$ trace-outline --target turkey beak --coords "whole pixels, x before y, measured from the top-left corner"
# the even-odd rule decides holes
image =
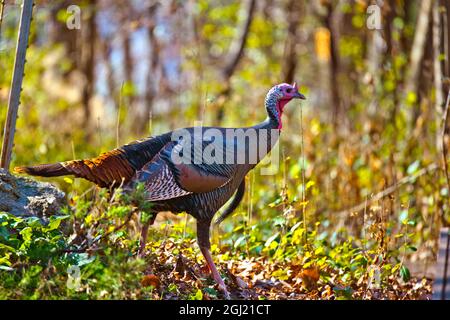
[[[293,97],[296,98],[304,100],[306,100],[306,98],[303,94],[299,93],[297,84],[298,83],[294,82],[293,87],[295,91],[295,93]]]
[[[294,95],[294,98],[303,99],[301,100],[306,100],[306,97],[302,94],[297,91]]]

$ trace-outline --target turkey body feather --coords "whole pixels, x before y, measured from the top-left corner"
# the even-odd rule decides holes
[[[227,202],[241,184],[245,176],[256,164],[250,162],[250,155],[246,155],[243,162],[238,162],[239,154],[254,152],[238,143],[237,137],[227,141],[213,141],[205,132],[211,129],[218,130],[226,138],[226,130],[236,130],[231,128],[192,127],[184,129],[188,136],[188,143],[184,143],[182,139],[172,140],[178,135],[170,132],[157,136],[135,141],[102,154],[95,158],[24,167],[16,167],[14,172],[47,177],[70,175],[86,179],[102,187],[113,188],[121,185],[127,188],[131,188],[138,183],[144,183],[146,192],[146,200],[154,202],[155,211],[169,210],[175,213],[187,212],[198,219],[211,219],[215,212]],[[216,158],[220,154],[219,161],[205,162],[203,158],[206,150],[213,145]],[[176,162],[173,157],[174,153],[189,154],[188,162]],[[235,210],[243,196],[232,204]],[[254,127],[240,128],[245,134],[248,129],[254,130]],[[196,163],[197,158],[202,161]]]

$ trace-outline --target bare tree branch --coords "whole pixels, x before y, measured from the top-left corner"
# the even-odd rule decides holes
[[[447,154],[447,149],[445,141],[445,138],[447,125],[449,113],[450,95],[450,90],[449,90],[445,107],[442,120],[441,147],[442,154],[443,168],[446,180],[448,193],[449,191],[450,193],[450,180],[448,171]],[[449,199],[449,203],[450,205],[450,201]]]
[[[1,30],[3,19],[4,12],[5,0],[0,0],[0,33],[1,35]]]
[[[232,44],[229,52],[227,61],[228,61],[222,71],[222,76],[223,76],[225,85],[219,95],[223,97],[227,97],[231,94],[230,85],[230,79],[234,73],[244,53],[246,43],[253,17],[256,5],[256,0],[247,0],[247,10],[246,19],[242,27],[240,34]],[[224,115],[224,107],[223,102],[219,104],[216,118],[218,123],[222,122]],[[218,99],[224,101],[226,99]]]
[[[229,79],[234,73],[236,69],[239,62],[243,55],[246,43],[253,17],[256,5],[256,0],[247,0],[247,11],[246,19],[243,25],[241,30],[240,35],[232,44],[230,50],[229,57],[228,61],[223,70],[224,78]]]
[[[387,196],[393,193],[397,190],[403,185],[412,183],[418,178],[435,170],[439,168],[438,164],[433,163],[418,171],[414,174],[409,176],[404,177],[395,184],[379,192],[370,198],[363,202],[351,208],[342,210],[331,214],[332,215],[339,215],[348,214],[361,211],[374,202],[378,201]]]

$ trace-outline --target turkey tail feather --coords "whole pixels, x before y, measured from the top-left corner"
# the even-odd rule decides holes
[[[238,188],[230,204],[229,205],[214,222],[215,225],[218,225],[229,216],[230,216],[239,205],[245,193],[245,178],[244,178]]]
[[[101,187],[116,187],[131,180],[137,170],[141,169],[143,165],[152,159],[167,142],[170,138],[170,134],[167,134],[156,137],[150,137],[143,140],[139,140],[102,154],[97,157],[89,159],[68,161],[51,164],[47,164],[32,166],[23,166],[14,168],[14,172],[19,173],[24,173],[36,176],[49,177],[71,175],[91,181]]]
[[[53,164],[45,164],[33,166],[27,166],[15,167],[14,170],[15,173],[24,173],[35,176],[49,177],[62,176],[72,174],[60,163],[55,163]]]
[[[31,175],[45,177],[51,177],[71,175],[85,179],[95,183],[101,187],[106,187],[117,186],[123,182],[121,181],[128,181],[134,174],[135,170],[129,163],[121,150],[116,149],[101,155],[96,158],[63,162],[58,163],[19,167],[14,168],[14,172],[19,173],[25,173]]]

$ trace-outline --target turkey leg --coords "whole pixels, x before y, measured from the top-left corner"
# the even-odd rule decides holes
[[[209,235],[210,221],[197,221],[197,234],[198,244],[203,255],[211,272],[214,279],[219,286],[219,288],[224,294],[226,299],[229,300],[230,296],[228,292],[224,282],[219,273],[214,263],[212,256],[210,252],[210,244]]]
[[[153,214],[149,221],[144,224],[143,224],[140,235],[139,244],[138,255],[139,257],[143,257],[145,254],[145,248],[147,240],[148,230],[150,225],[154,225],[153,224],[156,218],[156,214],[154,212]]]

